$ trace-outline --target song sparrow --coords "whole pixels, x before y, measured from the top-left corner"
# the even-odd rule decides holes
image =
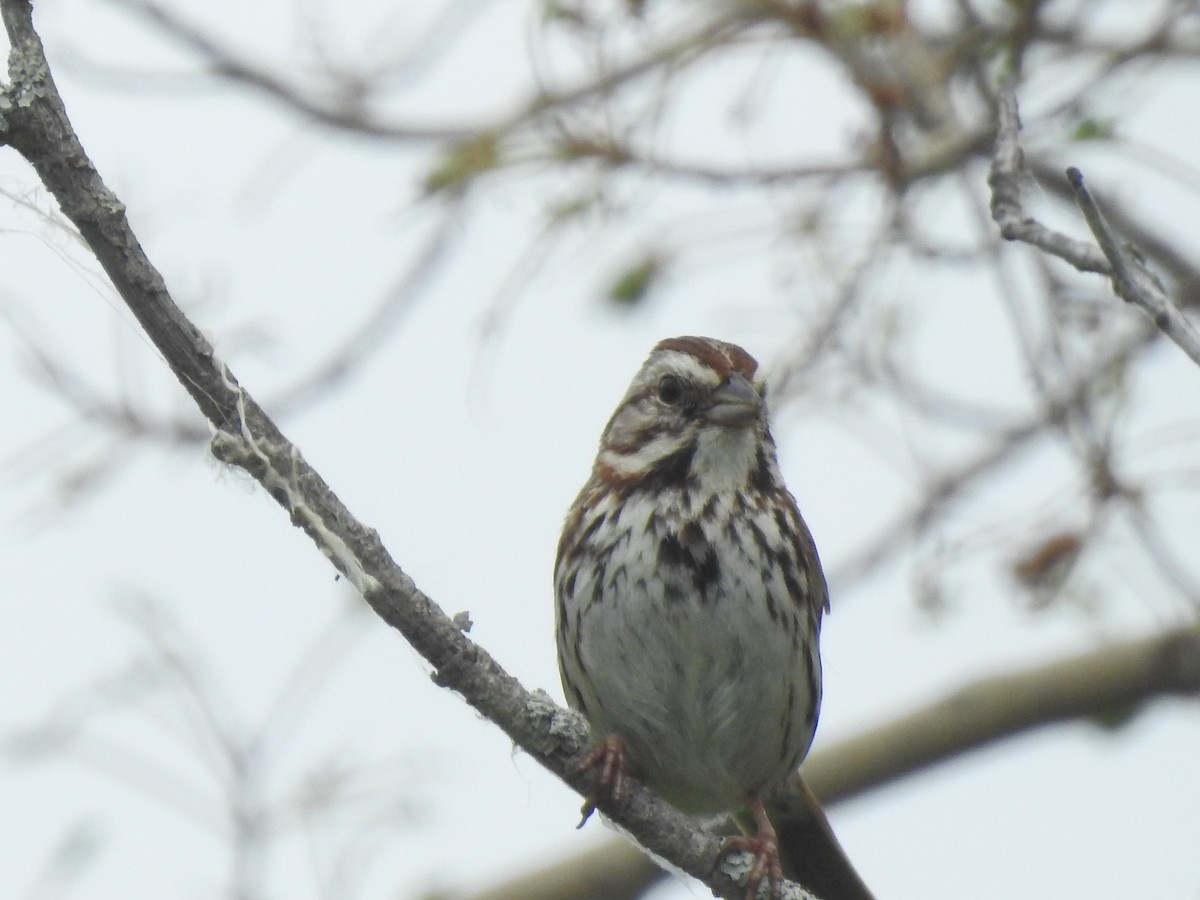
[[[557,640],[561,677],[569,704],[584,714],[598,743],[584,764],[597,770],[597,796],[619,795],[623,774],[629,770],[686,813],[712,813],[750,807],[758,829],[754,837],[729,839],[724,850],[749,849],[755,856],[748,898],[766,878],[777,895],[782,875],[775,832],[762,800],[781,788],[807,753],[815,729],[822,691],[818,636],[828,592],[813,540],[779,471],[756,361],[739,346],[707,338],[681,337],[659,342],[639,371],[603,433],[592,474],[570,510],[559,545],[555,571]]]

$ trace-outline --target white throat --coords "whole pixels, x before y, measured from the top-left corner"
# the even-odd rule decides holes
[[[697,447],[691,466],[692,473],[700,482],[718,492],[744,487],[758,463],[759,441],[757,431],[752,428],[731,428],[710,426],[701,428],[697,436]]]

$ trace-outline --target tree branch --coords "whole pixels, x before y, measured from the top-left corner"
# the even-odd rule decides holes
[[[0,0],[0,9],[11,44],[9,63],[10,82],[0,96],[0,144],[10,145],[28,161],[76,228],[175,375],[214,428],[211,450],[217,459],[245,470],[264,487],[387,624],[397,629],[432,666],[434,682],[457,691],[474,709],[499,726],[526,752],[577,791],[586,792],[591,784],[578,768],[587,731],[580,716],[555,705],[544,692],[529,692],[415,585],[388,554],[375,531],[358,522],[217,356],[212,346],[177,306],[131,230],[122,204],[101,180],[71,127],[32,21],[31,0]],[[722,839],[698,828],[695,822],[634,783],[619,807],[603,809],[649,851],[705,882],[718,896],[742,896],[749,854],[733,854],[715,870]],[[813,896],[790,883],[783,894],[791,900]]]
[[[1082,272],[1110,273],[1108,263],[1095,247],[1049,229],[1025,214],[1021,196],[1020,182],[1024,168],[1023,152],[1019,143],[1020,120],[1014,87],[1001,89],[997,101],[998,123],[993,161],[988,180],[992,192],[991,211],[1004,239],[1027,243],[1063,260]]]
[[[1112,267],[1114,291],[1123,299],[1140,307],[1150,315],[1157,327],[1180,347],[1196,363],[1200,366],[1200,333],[1165,291],[1160,281],[1148,269],[1141,253],[1129,243],[1121,241],[1105,219],[1098,205],[1085,185],[1083,176],[1079,169],[1070,166],[1066,172],[1068,181],[1074,190],[1076,201],[1100,247]]]
[[[835,803],[987,745],[1048,725],[1083,720],[1110,726],[1125,721],[1151,701],[1167,696],[1190,696],[1200,692],[1200,628],[1192,626],[1124,643],[1110,644],[1078,655],[1015,672],[981,679],[955,690],[928,706],[810,756],[801,771],[824,803]]]
[[[900,511],[848,559],[828,571],[830,582],[842,590],[862,580],[915,542],[925,528],[949,506],[959,501],[986,476],[1009,464],[1022,453],[1029,452],[1047,435],[1049,426],[1059,423],[1102,388],[1105,375],[1126,365],[1157,333],[1151,328],[1138,322],[1138,327],[1090,360],[1064,385],[1047,396],[1043,404],[1017,423],[999,432],[991,444],[974,455],[938,473],[923,485],[916,505]]]
[[[265,94],[301,115],[328,126],[376,138],[417,142],[465,141],[483,135],[499,135],[591,97],[604,95],[636,80],[660,67],[700,56],[755,24],[761,18],[755,10],[739,5],[697,23],[693,30],[656,46],[638,56],[578,84],[555,91],[536,90],[507,114],[469,126],[443,126],[388,118],[376,111],[362,81],[351,79],[324,92],[311,92],[222,45],[217,39],[152,0],[120,0],[124,6],[141,15],[205,61],[215,73]]]
[[[1015,88],[1010,84],[1002,89],[998,97],[998,124],[993,162],[989,175],[992,215],[1005,239],[1028,243],[1067,262],[1082,272],[1093,272],[1109,276],[1117,295],[1147,312],[1157,327],[1172,340],[1196,363],[1200,366],[1200,333],[1146,267],[1140,253],[1120,240],[1105,220],[1096,202],[1084,184],[1082,173],[1075,167],[1067,168],[1067,178],[1074,192],[1074,198],[1098,243],[1099,248],[1047,228],[1025,213],[1021,199],[1020,178],[1023,168],[1023,156],[1019,142],[1020,123]]]

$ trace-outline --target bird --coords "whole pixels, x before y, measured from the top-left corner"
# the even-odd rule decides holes
[[[754,824],[753,833],[727,839],[721,855],[744,849],[753,855],[747,898],[765,882],[777,897],[783,875],[778,836],[767,810],[770,799],[784,791],[813,741],[823,690],[818,636],[830,598],[814,540],[782,476],[769,426],[766,390],[754,358],[740,346],[713,338],[684,336],[659,341],[638,371],[602,433],[591,474],[568,511],[558,547],[554,571],[556,639],[561,679],[568,704],[586,717],[595,744],[580,766],[595,773],[595,790],[584,807],[584,820],[600,801],[619,798],[626,777],[635,776],[683,812],[702,815],[744,810]]]

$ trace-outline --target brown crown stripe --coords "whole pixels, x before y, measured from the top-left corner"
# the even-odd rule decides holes
[[[655,347],[655,351],[666,350],[673,350],[690,355],[711,368],[723,379],[735,371],[752,382],[757,368],[757,361],[740,347],[736,345],[708,338],[692,336],[685,336],[663,340]]]

